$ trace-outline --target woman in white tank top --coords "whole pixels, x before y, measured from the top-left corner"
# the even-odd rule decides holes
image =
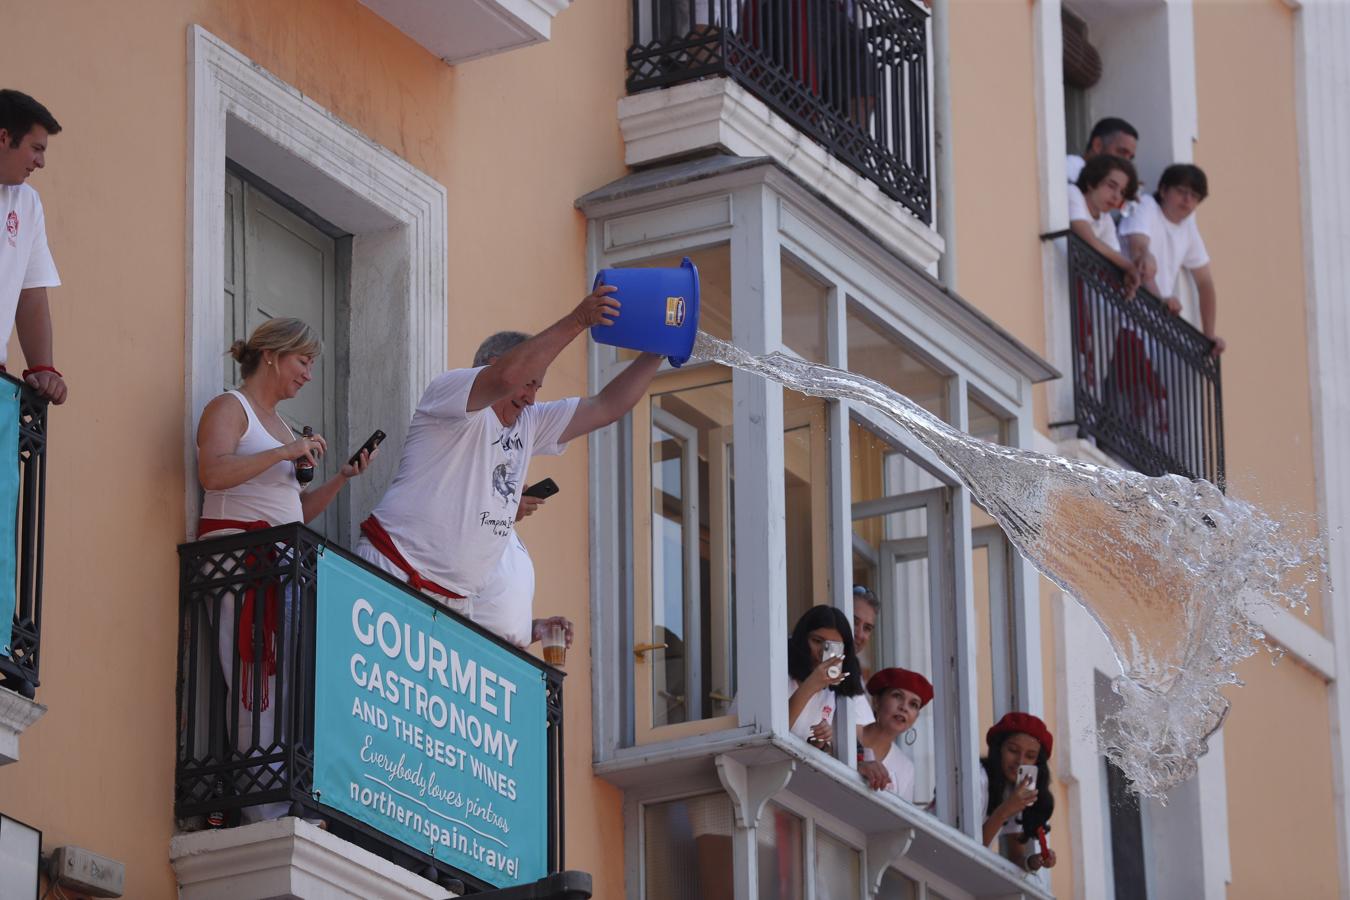
[[[236,341],[229,352],[240,363],[243,384],[211,401],[202,414],[197,433],[198,472],[204,493],[198,539],[217,537],[291,523],[309,522],[322,513],[351,478],[365,471],[372,455],[363,451],[356,464],[346,464],[327,482],[305,488],[297,478],[297,458],[317,461],[327,448],[322,435],[296,436],[276,411],[277,403],[295,397],[310,379],[313,362],[321,351],[321,341],[309,326],[296,318],[276,318],[259,325],[247,342]],[[288,705],[284,696],[276,699],[276,646],[286,636],[281,623],[290,621],[291,592],[276,584],[262,584],[241,594],[224,596],[209,602],[208,616],[215,622],[220,663],[227,690],[236,693],[233,744],[247,754],[272,745],[278,733],[285,737],[281,713]],[[242,809],[242,821],[256,821],[286,815],[288,803],[273,803]],[[239,671],[237,691],[234,685],[236,667]],[[254,556],[269,556],[261,548]]]

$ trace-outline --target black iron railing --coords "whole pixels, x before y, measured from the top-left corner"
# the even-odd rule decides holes
[[[1081,437],[1092,437],[1101,448],[1148,475],[1172,474],[1209,480],[1222,489],[1226,486],[1224,455],[1220,358],[1212,353],[1214,343],[1142,288],[1128,298],[1118,268],[1070,231],[1047,235],[1047,239],[1067,237],[1075,421]]]
[[[838,158],[868,178],[926,223],[932,222],[927,13],[910,0],[633,0],[633,43],[627,53],[629,93],[713,76],[730,76]]]
[[[288,815],[323,819],[329,831],[459,892],[490,891],[490,885],[323,803],[314,795],[316,607],[320,553],[337,553],[421,603],[430,602],[300,525],[285,526],[180,545],[180,641],[177,694],[180,718],[175,783],[175,814],[185,828],[226,827],[241,823],[241,812],[249,808],[251,819]],[[548,871],[560,872],[564,860],[562,674],[463,619],[462,624],[527,662],[546,676]],[[248,603],[260,610],[268,593],[277,599],[273,638],[266,636],[265,614],[251,614],[251,662],[240,662],[249,629],[237,626]],[[264,667],[269,640],[275,676],[267,679]]]
[[[41,636],[45,508],[47,419],[48,403],[26,386],[20,386],[18,434],[19,492],[16,528],[16,592],[9,655],[0,654],[0,684],[32,699],[39,682],[40,640]],[[17,385],[22,384],[9,375],[0,375],[5,380]]]

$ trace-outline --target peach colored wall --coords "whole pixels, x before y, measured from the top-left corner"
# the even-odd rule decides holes
[[[52,141],[48,169],[32,179],[46,204],[50,240],[65,283],[53,293],[58,362],[72,385],[72,401],[52,414],[41,700],[51,711],[22,738],[20,763],[0,769],[0,809],[44,829],[46,846],[76,843],[127,863],[127,897],[154,899],[177,896],[166,852],[172,831],[177,542],[183,538],[184,256],[187,137],[187,26],[199,24],[445,185],[449,193],[449,351],[452,364],[463,363],[490,329],[542,327],[570,309],[586,288],[584,218],[572,208],[575,197],[625,173],[614,108],[622,89],[628,6],[616,0],[575,4],[556,18],[550,44],[450,68],[353,0],[130,0],[121,4],[43,3],[6,10],[6,51],[4,84],[28,91],[49,105],[66,130]],[[568,866],[593,872],[598,897],[623,895],[621,794],[591,776],[589,633],[583,625],[570,657],[567,687]],[[565,490],[523,529],[538,566],[561,591],[540,594],[539,606],[584,623],[588,614],[585,442],[547,468]],[[584,347],[578,342],[554,366],[544,393],[559,396],[586,390]]]
[[[1223,359],[1227,463],[1231,490],[1276,512],[1311,513],[1316,506],[1312,440],[1294,68],[1296,13],[1279,0],[1235,4],[1221,0],[1200,0],[1194,5],[1199,132],[1194,159],[1208,174],[1211,194],[1199,215],[1219,290],[1219,330],[1230,346]],[[1233,879],[1229,897],[1334,897],[1338,890],[1337,830],[1334,815],[1328,691],[1321,679],[1288,658],[1273,667],[1263,653],[1241,667],[1246,686],[1227,692],[1234,705],[1225,727]],[[1316,598],[1309,624],[1321,627],[1321,598]],[[1271,762],[1278,757],[1279,778],[1269,778]],[[1271,865],[1279,859],[1298,859],[1296,866]]]

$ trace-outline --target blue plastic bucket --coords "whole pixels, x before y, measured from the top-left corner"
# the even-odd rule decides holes
[[[689,359],[698,329],[699,309],[699,281],[697,269],[687,256],[678,268],[623,268],[603,269],[596,276],[593,290],[605,284],[618,288],[614,295],[621,303],[620,313],[609,326],[599,325],[591,327],[591,337],[599,343],[667,356],[672,366],[679,367]]]

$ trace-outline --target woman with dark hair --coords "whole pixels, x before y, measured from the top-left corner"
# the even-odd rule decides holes
[[[863,728],[859,740],[859,771],[873,790],[886,789],[912,804],[914,799],[915,769],[913,761],[898,746],[897,740],[913,726],[922,710],[933,698],[932,684],[921,674],[903,668],[893,667],[876,672],[867,682],[867,689],[875,704],[875,721]]]
[[[827,752],[833,738],[832,720],[838,696],[852,701],[854,724],[860,728],[875,721],[870,706],[864,699],[860,665],[856,655],[851,626],[841,611],[831,606],[817,605],[806,612],[796,623],[788,644],[789,702],[789,720],[791,732]]]
[[[1005,839],[1001,848],[1004,855],[1031,871],[1053,867],[1057,860],[1044,837],[1054,806],[1048,762],[1053,746],[1053,737],[1041,719],[1027,713],[1009,712],[985,734],[989,754],[981,760],[981,803],[986,815],[982,835],[984,845],[990,845],[997,836]],[[1033,852],[1032,840],[1039,838],[1041,845],[1040,852]],[[1035,768],[1034,778],[1028,773],[1031,767]]]

